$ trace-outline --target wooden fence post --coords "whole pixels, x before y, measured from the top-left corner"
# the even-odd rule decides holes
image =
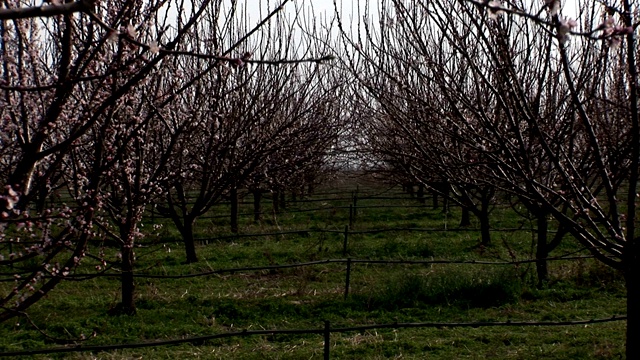
[[[324,358],[325,360],[329,360],[330,358],[330,323],[327,319],[324,322]]]
[[[345,286],[344,299],[347,300],[349,293],[350,282],[351,268],[352,261],[351,258],[348,258],[347,260],[346,277],[345,282]]]
[[[346,256],[348,251],[348,239],[349,229],[349,225],[346,225],[345,228],[344,232],[343,249],[343,256]]]

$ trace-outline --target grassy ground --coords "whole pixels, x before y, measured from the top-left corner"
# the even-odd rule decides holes
[[[74,339],[84,335],[90,337],[83,345],[117,344],[208,335],[241,330],[322,328],[325,319],[334,327],[403,322],[543,321],[558,321],[600,318],[625,313],[625,290],[620,275],[589,259],[551,263],[551,280],[544,288],[537,288],[533,265],[499,266],[464,264],[405,265],[353,264],[349,297],[345,300],[345,263],[331,263],[298,268],[238,272],[179,279],[137,278],[137,316],[110,316],[107,311],[118,303],[119,285],[117,277],[63,283],[45,299],[31,308],[28,317],[0,324],[0,352],[57,346],[54,339]],[[401,329],[372,330],[331,334],[331,359],[454,359],[458,358],[539,359],[607,359],[623,357],[625,321],[562,327],[504,327]],[[328,189],[333,194],[314,195],[315,202],[292,203],[277,218],[267,213],[262,222],[254,224],[251,216],[241,217],[241,235],[291,229],[310,230],[292,234],[210,240],[197,248],[201,262],[183,265],[184,256],[177,232],[167,222],[159,237],[145,239],[146,246],[137,248],[137,273],[171,275],[201,273],[216,269],[271,265],[343,258],[343,230],[349,222],[349,200],[331,200],[349,197],[355,186]],[[430,206],[416,207],[417,201],[392,189],[360,185],[357,216],[351,231],[404,228],[445,229],[449,231],[397,231],[349,234],[348,256],[355,259],[432,259],[497,261],[531,259],[532,245],[531,224],[501,205],[493,210],[492,225],[497,229],[524,227],[522,232],[494,231],[492,247],[480,248],[478,231],[458,231],[459,210],[453,207],[448,215]],[[303,335],[266,335],[206,341],[192,344],[91,353],[39,355],[32,358],[110,359],[137,358],[160,359],[320,359],[323,355],[323,336],[307,333]],[[198,238],[210,238],[228,234],[228,218],[214,216],[227,213],[227,206],[221,205],[197,224]],[[569,237],[552,255],[585,254]],[[396,199],[365,199],[368,194]],[[251,213],[250,205],[245,204],[240,212]]]

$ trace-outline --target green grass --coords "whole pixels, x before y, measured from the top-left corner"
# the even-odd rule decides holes
[[[344,300],[345,263],[334,263],[298,268],[229,273],[182,279],[136,279],[137,311],[136,316],[110,316],[107,311],[119,302],[119,278],[99,278],[78,282],[65,282],[29,310],[29,319],[19,318],[0,324],[0,352],[57,346],[53,338],[72,339],[96,333],[85,345],[115,344],[198,336],[243,330],[321,328],[326,319],[335,327],[404,322],[549,321],[601,318],[625,313],[626,297],[621,275],[592,260],[550,262],[551,281],[542,288],[536,288],[534,265],[500,266],[465,264],[406,265],[352,264],[350,296]],[[511,327],[386,329],[331,334],[331,359],[456,359],[460,358],[535,359],[609,359],[623,356],[625,322],[565,327]],[[155,274],[188,274],[235,267],[260,266],[342,258],[344,226],[348,223],[349,209],[336,208],[349,202],[332,200],[325,194],[326,201],[290,204],[277,218],[265,213],[262,223],[254,223],[251,216],[241,217],[241,234],[297,229],[331,230],[336,232],[307,231],[292,234],[212,240],[197,247],[200,263],[183,265],[184,256],[178,233],[165,219],[154,220],[165,225],[158,238],[145,239],[146,247],[136,248],[138,273]],[[358,215],[352,230],[408,228],[451,229],[446,232],[395,231],[349,235],[348,256],[357,259],[440,259],[500,261],[531,258],[533,252],[531,231],[493,233],[493,246],[480,248],[478,231],[456,231],[460,212],[454,206],[447,215],[427,203],[426,207],[365,208],[369,205],[417,205],[417,201],[395,193],[399,200],[367,200],[364,195],[383,190],[360,186]],[[157,359],[297,359],[322,358],[323,340],[319,334],[242,337],[173,346],[112,351],[94,354],[78,353],[33,356],[33,358],[110,359],[152,358]],[[226,217],[200,220],[197,225],[199,239],[230,234]],[[491,217],[495,228],[516,228],[524,222],[505,207],[496,207]],[[552,256],[581,250],[568,237]],[[225,214],[226,204],[212,209],[211,215]],[[251,213],[250,205],[243,205],[240,212]],[[324,208],[314,212],[293,212],[313,208]],[[88,260],[82,265],[89,269],[95,264]],[[271,209],[266,201],[263,210]],[[12,284],[2,283],[3,289]]]

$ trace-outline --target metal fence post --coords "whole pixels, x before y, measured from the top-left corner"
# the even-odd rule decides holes
[[[350,282],[351,268],[352,261],[351,258],[348,258],[347,261],[346,275],[345,284],[345,290],[344,297],[345,301],[348,297],[349,293]]]
[[[353,196],[353,222],[355,222],[357,217],[357,205],[358,195],[356,191]]]
[[[350,204],[349,207],[349,226],[353,226],[354,218],[354,209],[353,204]]]
[[[324,322],[324,358],[325,360],[329,360],[330,358],[330,322],[326,320]]]
[[[346,224],[344,232],[343,247],[343,256],[346,256],[348,251],[348,242],[349,226],[347,225]]]

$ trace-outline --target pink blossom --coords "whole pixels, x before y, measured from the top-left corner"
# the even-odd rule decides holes
[[[621,36],[614,36],[609,39],[609,46],[613,49],[617,49],[619,48],[622,41],[623,40],[619,37]]]
[[[559,24],[557,30],[557,36],[561,44],[567,40],[572,29],[578,25],[577,21],[571,18],[559,17]]]
[[[107,38],[109,42],[116,42],[118,38],[118,32],[116,31],[111,30],[107,35]]]
[[[615,19],[612,17],[607,17],[604,22],[600,25],[599,29],[603,29],[602,38],[607,38],[611,47],[614,48],[618,48],[622,41],[622,36],[631,34],[636,30],[631,26],[628,27],[619,25],[615,25]]]
[[[488,7],[487,9],[489,18],[495,20],[501,15],[504,13],[503,6],[501,2],[496,0],[492,0],[488,4],[487,3]]]
[[[157,54],[160,50],[160,48],[157,42],[158,41],[151,41],[149,45],[149,51],[152,53]]]
[[[126,31],[127,33],[130,37],[135,39],[137,36],[137,32],[134,25],[130,24],[127,27]]]

